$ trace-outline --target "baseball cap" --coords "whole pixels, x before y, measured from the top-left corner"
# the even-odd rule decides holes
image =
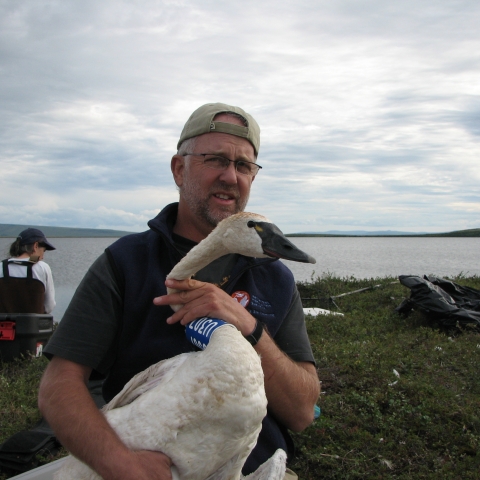
[[[17,237],[20,241],[20,245],[28,245],[33,244],[37,242],[44,244],[47,250],[54,250],[56,249],[46,238],[44,234],[41,230],[34,228],[28,228],[21,232]]]
[[[222,103],[210,103],[202,106],[195,110],[187,121],[182,131],[177,147],[178,150],[182,142],[188,139],[207,133],[219,132],[234,135],[245,138],[253,145],[256,154],[258,154],[260,146],[260,128],[254,118],[239,107],[232,106]],[[215,121],[213,120],[215,116],[222,113],[235,113],[243,117],[248,125],[244,126],[230,123]]]

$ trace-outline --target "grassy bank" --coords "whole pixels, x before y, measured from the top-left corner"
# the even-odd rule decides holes
[[[321,316],[308,318],[308,326],[323,390],[321,398],[322,417],[303,433],[294,437],[299,451],[292,465],[302,479],[385,479],[389,478],[416,479],[478,479],[480,468],[480,382],[478,372],[480,356],[480,337],[474,329],[443,331],[433,326],[418,311],[403,319],[393,309],[411,292],[393,279],[376,279],[372,281],[326,278],[313,285],[300,285],[303,297],[327,297],[377,284],[383,285],[372,290],[335,299],[345,317]],[[480,277],[456,279],[457,283],[480,289]]]
[[[306,317],[323,391],[319,403],[322,410],[322,416],[303,433],[294,435],[297,454],[291,465],[302,480],[333,479],[478,479],[480,468],[480,383],[478,372],[480,361],[480,335],[473,329],[444,331],[428,322],[418,311],[402,318],[393,310],[411,292],[393,278],[362,280],[327,276],[310,283],[299,283],[302,298],[317,298],[306,305],[337,309],[327,299],[332,296],[376,285],[380,287],[336,298],[335,303],[344,316],[330,316]],[[36,390],[46,359],[27,359],[20,362],[0,365],[0,443],[18,430],[31,427],[39,418],[36,406]],[[460,284],[480,289],[480,277],[453,279]]]

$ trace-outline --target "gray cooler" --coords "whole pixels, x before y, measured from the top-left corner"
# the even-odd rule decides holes
[[[5,361],[10,361],[23,355],[27,356],[31,355],[37,357],[42,355],[43,348],[52,334],[53,330],[53,315],[49,314],[7,313],[0,313],[0,360]]]

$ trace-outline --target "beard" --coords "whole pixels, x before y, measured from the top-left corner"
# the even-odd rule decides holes
[[[188,174],[180,190],[181,196],[185,201],[191,212],[200,218],[210,226],[214,228],[222,220],[236,213],[243,212],[248,202],[249,194],[245,198],[241,198],[237,186],[228,185],[223,182],[218,182],[211,187],[210,191],[205,194],[201,192],[201,188],[199,184],[191,179]],[[219,206],[213,210],[210,207],[209,200],[218,190],[231,195],[235,200],[234,206],[227,206],[223,207]]]

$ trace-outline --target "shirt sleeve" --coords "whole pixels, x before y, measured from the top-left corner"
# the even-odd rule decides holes
[[[54,309],[56,305],[55,296],[55,292],[53,278],[50,266],[48,264],[44,263],[43,267],[45,271],[45,302],[44,300],[45,311],[47,314],[51,313]]]
[[[297,287],[296,286],[288,312],[274,339],[279,348],[283,351],[293,360],[297,362],[310,362],[315,364],[315,361],[308,335],[305,322],[303,308]]]
[[[56,355],[82,365],[88,366],[102,374],[107,372],[115,358],[115,346],[121,320],[123,303],[115,277],[114,273],[105,253],[103,253],[92,265],[78,287],[63,317],[51,338],[44,349],[44,353],[49,359]]]

